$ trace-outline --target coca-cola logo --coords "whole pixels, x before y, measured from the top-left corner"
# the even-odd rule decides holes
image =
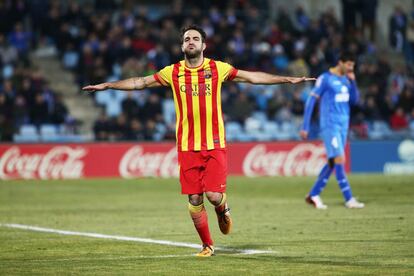
[[[143,147],[139,146],[134,146],[127,151],[122,158],[119,167],[119,172],[122,177],[127,178],[133,178],[146,176],[167,177],[177,177],[179,172],[178,168],[177,153],[173,146],[169,151],[163,152],[144,152]]]
[[[326,162],[326,157],[324,147],[321,145],[316,145],[308,143],[299,144],[288,151],[268,151],[266,145],[260,144],[251,149],[246,156],[243,162],[243,171],[246,176],[276,176],[280,175],[287,176],[293,176],[316,175],[324,165]]]
[[[10,147],[0,158],[0,179],[13,179],[17,178],[32,179],[38,178],[43,179],[48,179],[79,178],[83,176],[84,162],[81,158],[85,157],[86,151],[83,147],[76,148],[72,148],[68,146],[58,146],[51,148],[47,153],[32,153],[23,154],[19,147]]]

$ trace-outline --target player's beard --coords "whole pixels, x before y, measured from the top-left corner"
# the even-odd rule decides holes
[[[190,49],[185,49],[184,52],[185,58],[188,59],[192,59],[200,57],[202,50],[200,49],[196,49],[188,50]]]

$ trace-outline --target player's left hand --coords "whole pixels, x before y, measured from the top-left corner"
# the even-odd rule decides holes
[[[289,77],[288,80],[290,83],[294,84],[307,81],[312,81],[316,80],[316,78],[306,77]]]

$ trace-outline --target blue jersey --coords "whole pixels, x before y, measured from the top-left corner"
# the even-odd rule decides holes
[[[319,76],[312,93],[320,97],[320,124],[321,130],[333,129],[338,127],[344,129],[348,128],[350,116],[350,103],[353,104],[358,100],[358,91],[354,80],[353,82],[345,76],[339,76],[328,71]]]

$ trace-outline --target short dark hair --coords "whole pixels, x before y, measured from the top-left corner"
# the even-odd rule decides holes
[[[357,58],[356,54],[348,50],[343,50],[345,51],[341,51],[338,56],[338,62],[340,61],[344,62],[349,61],[356,62]]]
[[[180,40],[181,44],[183,43],[184,39],[184,34],[189,30],[194,30],[200,33],[201,34],[202,42],[205,42],[206,38],[206,34],[204,30],[199,26],[194,24],[190,25],[186,27],[184,27],[181,29],[181,33]]]

